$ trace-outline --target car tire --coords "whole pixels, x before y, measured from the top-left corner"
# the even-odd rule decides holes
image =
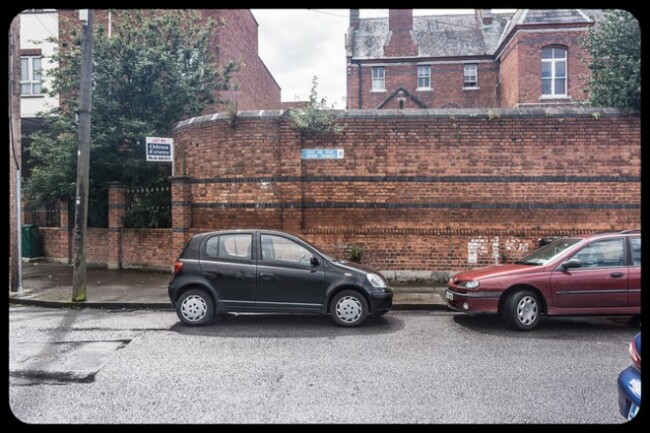
[[[330,306],[330,314],[335,323],[340,326],[347,327],[352,327],[361,325],[367,317],[368,313],[368,304],[365,298],[359,292],[352,290],[345,290],[333,296]]]
[[[510,295],[505,305],[504,315],[514,329],[526,331],[531,330],[537,327],[541,318],[542,306],[539,298],[537,294],[529,290],[521,290]]]
[[[211,320],[214,316],[214,303],[212,298],[204,289],[190,289],[181,295],[176,305],[176,311],[179,318],[184,324],[191,326],[200,326],[205,324]]]

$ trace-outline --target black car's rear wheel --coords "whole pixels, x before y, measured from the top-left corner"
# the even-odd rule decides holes
[[[335,323],[340,326],[349,327],[357,326],[364,322],[368,313],[368,305],[366,300],[359,292],[352,290],[345,290],[335,295],[330,304],[330,314]]]
[[[177,315],[182,322],[188,325],[195,326],[203,325],[212,319],[214,315],[214,304],[211,296],[205,291],[201,289],[192,289],[183,293],[176,304]]]
[[[537,294],[529,290],[520,290],[510,295],[505,305],[504,317],[508,320],[512,327],[518,330],[531,330],[538,326],[541,316],[541,303]]]

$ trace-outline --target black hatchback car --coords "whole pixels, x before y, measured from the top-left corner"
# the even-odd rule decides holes
[[[392,305],[393,291],[379,272],[357,264],[331,258],[303,239],[284,232],[265,230],[231,230],[196,234],[189,240],[174,267],[174,275],[168,287],[169,298],[181,321],[188,325],[203,325],[221,312],[265,312],[329,314],[337,325],[350,327],[362,324],[369,315],[380,316],[389,311]]]

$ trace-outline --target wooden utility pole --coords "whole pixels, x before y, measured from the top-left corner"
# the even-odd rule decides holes
[[[9,56],[9,106],[10,110],[9,129],[10,190],[10,213],[9,218],[10,242],[10,289],[13,293],[22,291],[22,272],[21,231],[22,227],[20,187],[21,175],[21,138],[20,71],[20,13],[14,17],[10,25]]]
[[[79,136],[75,209],[73,280],[72,302],[78,302],[85,301],[87,296],[86,259],[86,243],[88,204],[89,167],[90,151],[91,104],[92,88],[92,63],[93,41],[93,9],[80,10],[79,14],[83,29],[80,89],[80,103],[78,112],[79,118]]]

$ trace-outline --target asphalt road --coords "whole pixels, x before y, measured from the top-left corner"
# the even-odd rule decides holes
[[[393,311],[354,330],[336,327],[327,316],[229,315],[201,328],[182,327],[172,311],[119,311],[56,309],[18,306],[9,308],[10,409],[19,422],[56,424],[205,423],[248,424],[255,423],[436,424],[623,424],[617,408],[616,377],[630,362],[627,350],[630,339],[639,330],[622,319],[596,318],[547,319],[533,332],[513,332],[499,318],[446,312]]]

